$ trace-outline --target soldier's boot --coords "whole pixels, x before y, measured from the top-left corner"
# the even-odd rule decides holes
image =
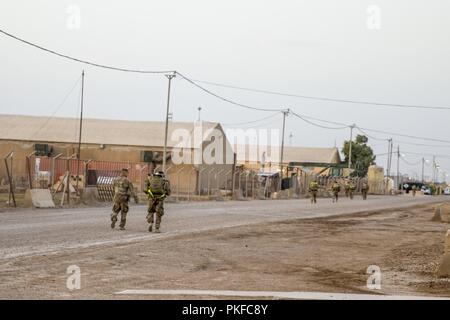
[[[119,227],[120,230],[125,230],[125,228],[126,220],[121,220]]]
[[[111,228],[114,229],[115,227],[115,223],[116,225],[117,218],[116,218],[113,216],[111,216]]]
[[[153,228],[153,224],[151,222],[148,229],[149,232],[152,232]]]
[[[154,232],[157,233],[161,233],[160,228],[158,227],[156,227]]]

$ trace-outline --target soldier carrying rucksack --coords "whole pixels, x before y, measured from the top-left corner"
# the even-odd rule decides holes
[[[133,197],[136,203],[140,202],[134,189],[132,182],[128,178],[128,168],[121,169],[121,175],[114,179],[113,183],[114,191],[113,205],[111,217],[111,228],[114,229],[117,221],[119,212],[121,213],[120,224],[120,230],[125,230],[126,219],[129,208],[128,203],[131,197]]]
[[[319,188],[319,186],[316,179],[314,179],[310,182],[309,187],[309,191],[311,195],[311,203],[317,203],[317,195]]]
[[[153,175],[148,176],[146,183],[146,190],[144,191],[148,196],[149,201],[148,204],[148,211],[147,220],[149,224],[149,232],[152,232],[153,228],[153,224],[155,221],[155,232],[158,233],[160,232],[161,219],[164,214],[164,207],[163,207],[165,198],[171,193],[169,181],[165,179],[165,176],[163,172],[156,169]],[[154,215],[156,215],[156,219],[154,219]]]
[[[334,181],[332,186],[333,202],[338,202],[339,194],[341,188],[340,184],[336,181]]]

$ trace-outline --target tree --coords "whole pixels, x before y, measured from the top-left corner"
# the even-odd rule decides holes
[[[373,151],[371,147],[367,145],[368,139],[365,135],[357,135],[355,141],[352,141],[352,157],[351,166],[354,170],[350,176],[363,177],[367,175],[368,167],[375,163],[375,158]],[[342,149],[342,151],[345,157],[345,161],[348,165],[349,157],[349,147],[350,145],[348,140],[346,140]]]

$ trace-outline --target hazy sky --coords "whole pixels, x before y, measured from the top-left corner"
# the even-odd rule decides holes
[[[83,59],[104,64],[139,69],[176,70],[192,78],[240,86],[314,96],[405,104],[439,106],[450,106],[450,4],[448,0],[398,0],[392,1],[336,0],[296,1],[233,0],[87,1],[48,1],[0,0],[0,28],[48,48]],[[147,75],[116,72],[86,66],[54,56],[0,35],[0,112],[39,115],[78,116],[79,85],[59,109],[57,107],[77,81],[83,68],[86,72],[85,117],[139,120],[164,120],[168,80],[162,75]],[[449,128],[450,110],[433,110],[403,109],[308,100],[246,92],[204,85],[209,89],[231,99],[254,106],[274,108],[288,107],[302,114],[376,129],[450,140]],[[197,117],[197,107],[202,106],[202,119],[227,123],[245,122],[265,117],[270,114],[242,109],[209,96],[179,78],[173,81],[172,110],[175,121],[194,121]],[[336,144],[340,147],[349,134],[349,130],[328,130],[315,127],[291,116],[287,120],[286,138],[292,132],[292,145],[330,147]],[[402,150],[417,153],[449,155],[449,159],[437,158],[441,167],[450,173],[450,143],[440,148],[400,144]],[[368,28],[368,8],[374,5],[380,9],[379,29]],[[259,127],[281,127],[281,115],[259,123]],[[387,153],[387,142],[370,140],[376,153]],[[402,170],[420,176],[420,165],[410,166],[401,161]],[[405,154],[405,160],[413,164],[422,159],[420,155]],[[437,143],[398,137],[399,141],[441,145]],[[385,165],[386,157],[379,156],[378,163]],[[387,135],[372,133],[374,137],[387,138]],[[428,166],[425,174],[431,175]]]

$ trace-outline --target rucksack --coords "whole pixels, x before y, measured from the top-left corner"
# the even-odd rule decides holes
[[[164,186],[164,179],[160,177],[156,176],[157,177],[152,177],[149,182],[149,188],[154,195],[160,195],[165,193]]]

